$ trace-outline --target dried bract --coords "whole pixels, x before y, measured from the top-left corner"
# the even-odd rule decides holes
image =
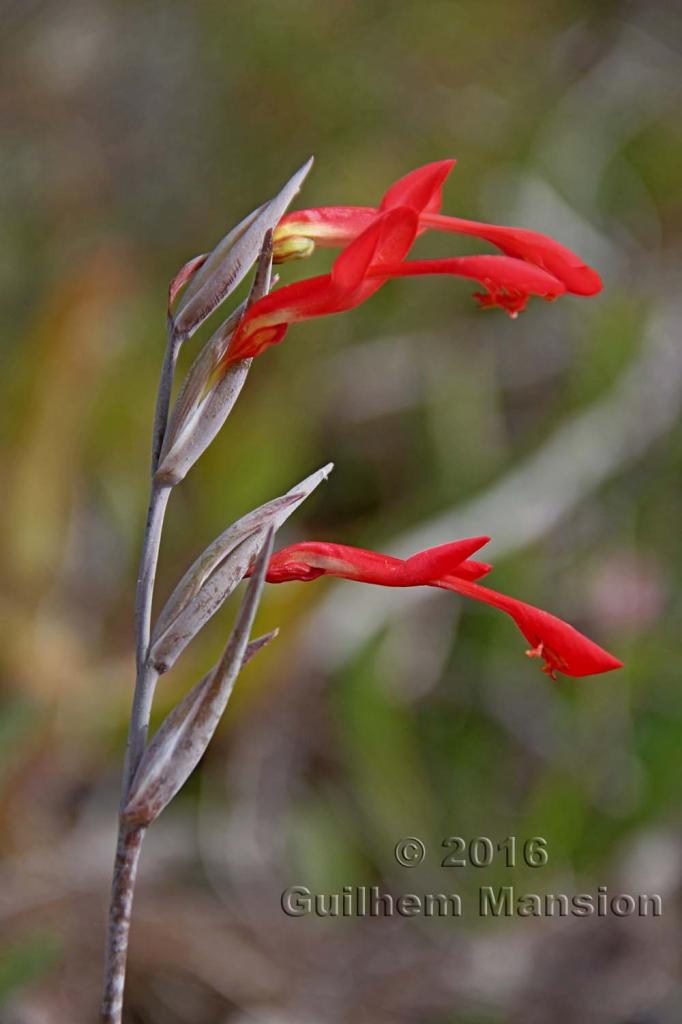
[[[266,232],[275,227],[298,192],[313,163],[312,156],[289,180],[275,197],[251,213],[227,234],[193,275],[179,303],[174,319],[176,333],[185,337],[190,337],[220,303],[236,289],[258,257]]]
[[[227,706],[237,676],[249,654],[248,641],[264,584],[265,572],[272,549],[274,531],[270,530],[259,556],[227,647],[218,665],[194,687],[164,721],[146,752],[135,775],[122,817],[130,825],[147,826],[159,815],[182,787],[203,755]],[[251,656],[263,647],[272,636],[254,641]]]
[[[180,580],[160,614],[152,634],[149,657],[156,670],[162,673],[170,668],[190,641],[215,613],[244,577],[270,528],[278,529],[328,475],[333,467],[330,463],[303,480],[285,494],[263,505],[246,515],[226,529],[199,557]]]
[[[155,473],[156,484],[173,486],[180,482],[217,435],[232,409],[244,385],[251,363],[250,359],[237,361],[228,367],[224,367],[224,357],[234,332],[248,308],[267,294],[271,284],[272,256],[272,231],[268,230],[264,237],[253,284],[248,297],[217,330],[201,351],[191,368],[175,403],[164,437]]]

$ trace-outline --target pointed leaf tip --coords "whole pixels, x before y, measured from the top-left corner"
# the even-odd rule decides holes
[[[242,669],[262,650],[278,637],[280,631],[277,626],[276,628],[250,642],[247,647],[242,662]]]
[[[284,187],[292,190],[292,199],[300,190],[314,163],[314,157],[312,154],[293,174]]]

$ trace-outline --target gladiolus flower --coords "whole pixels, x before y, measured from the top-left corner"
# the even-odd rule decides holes
[[[324,542],[305,542],[282,549],[271,557],[266,578],[268,582],[309,581],[325,575],[377,585],[400,587],[426,585],[451,591],[498,608],[510,616],[531,646],[527,656],[543,658],[543,671],[555,680],[557,672],[576,677],[602,673],[622,667],[622,662],[600,647],[569,624],[549,613],[474,582],[489,571],[490,566],[469,558],[487,542],[486,536],[459,541],[426,550],[404,560],[362,549]]]
[[[455,162],[446,159],[422,168],[396,183],[387,193],[379,209],[365,208],[333,208],[333,216],[327,221],[316,217],[321,211],[306,211],[326,245],[341,246],[344,250],[334,263],[331,273],[294,283],[279,289],[255,303],[246,313],[227,350],[224,365],[259,354],[266,348],[281,341],[291,323],[348,310],[366,301],[395,273],[381,275],[381,267],[397,267],[409,251],[419,232],[419,215],[437,211],[441,207],[443,183]],[[286,227],[285,218],[278,227],[277,259],[310,254],[311,238],[306,234]]]
[[[274,233],[274,258],[279,261],[298,256],[310,256],[315,246],[342,247],[348,244],[364,230],[378,212],[404,205],[414,205],[419,214],[419,233],[430,230],[473,236],[493,244],[506,255],[533,264],[558,279],[569,293],[586,296],[598,293],[603,288],[598,274],[569,249],[541,233],[522,228],[493,225],[440,214],[442,184],[454,165],[455,160],[446,160],[424,166],[403,177],[386,192],[378,209],[363,207],[326,207],[292,212],[283,217]]]
[[[330,273],[294,283],[276,290],[253,304],[245,314],[228,347],[221,367],[241,359],[253,357],[282,340],[291,323],[348,310],[364,302],[391,278],[429,274],[447,274],[477,280],[487,289],[475,294],[482,307],[501,306],[514,318],[524,307],[530,294],[552,300],[566,291],[565,286],[556,278],[535,266],[511,257],[485,255],[432,260],[403,261],[416,237],[418,228],[417,213],[410,207],[402,206],[373,216],[368,226],[337,258]]]
[[[362,303],[391,278],[427,274],[446,274],[479,280],[486,291],[473,293],[483,308],[502,307],[513,318],[524,309],[531,294],[551,301],[567,291],[590,295],[602,287],[597,275],[571,252],[545,236],[522,229],[496,227],[441,216],[442,186],[456,161],[444,160],[416,169],[389,188],[377,209],[369,207],[328,207],[301,211],[283,217],[274,233],[274,256],[280,260],[310,254],[315,244],[343,248],[330,273],[289,285],[274,291],[251,306],[241,320],[215,373],[219,376],[231,363],[255,356],[283,339],[290,323],[348,310]],[[501,256],[481,255],[405,262],[405,258],[418,234],[430,228],[474,234],[493,242],[508,255]]]

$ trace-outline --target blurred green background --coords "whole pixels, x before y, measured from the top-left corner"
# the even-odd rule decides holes
[[[133,674],[132,597],[146,501],[149,433],[164,338],[165,288],[177,268],[273,192],[311,152],[318,158],[303,195],[303,205],[376,202],[390,182],[422,162],[454,155],[460,160],[446,188],[445,212],[540,229],[573,247],[604,276],[602,296],[532,304],[518,320],[476,310],[467,284],[447,279],[397,281],[356,312],[293,328],[284,344],[258,361],[227,427],[172,500],[158,577],[160,594],[229,521],[332,459],[336,472],[286,527],[278,541],[325,538],[402,554],[469,534],[490,533],[493,585],[566,617],[625,660],[623,672],[553,684],[523,657],[523,642],[506,617],[446,594],[393,592],[325,582],[268,589],[257,628],[283,627],[280,639],[245,671],[220,733],[187,789],[151,832],[142,862],[132,942],[127,1020],[139,1024],[563,1024],[672,1024],[682,1016],[679,964],[681,690],[679,685],[682,353],[680,344],[682,18],[678,3],[503,0],[149,2],[4,0],[0,71],[2,374],[2,701],[0,713],[0,1020],[5,1024],[82,1024],[95,1018],[119,779]],[[298,882],[322,893],[369,883],[400,892],[459,891],[470,908],[478,885],[516,884],[520,892],[657,892],[664,900],[662,919],[480,919],[472,908],[458,921],[286,919],[279,906],[281,889]],[[442,869],[441,841],[449,836],[546,836],[551,856],[543,869]],[[157,695],[160,717],[214,660],[224,641],[234,604],[190,648]],[[427,844],[426,864],[411,870],[395,864],[393,844],[410,834]],[[422,238],[419,252],[472,252],[465,239]],[[328,267],[329,253],[281,270],[285,281]]]

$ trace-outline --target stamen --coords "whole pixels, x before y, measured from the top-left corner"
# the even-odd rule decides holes
[[[499,307],[505,310],[511,319],[516,319],[519,313],[525,309],[528,299],[528,295],[515,288],[496,287],[491,280],[486,280],[484,284],[488,292],[479,292],[473,293],[473,297],[477,299],[481,308],[486,309]]]
[[[544,664],[542,667],[542,671],[550,676],[553,680],[557,679],[556,673],[559,669],[563,671],[566,665],[564,660],[546,648],[544,642],[539,642],[536,647],[526,651],[526,656],[533,658],[543,658]]]

